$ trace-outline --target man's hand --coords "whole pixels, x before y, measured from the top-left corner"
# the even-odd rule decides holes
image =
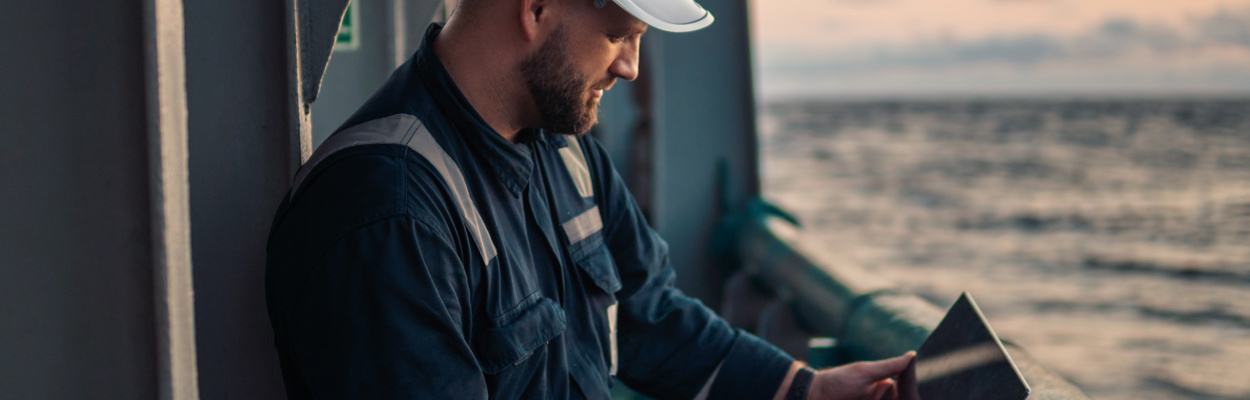
[[[890,378],[903,372],[915,357],[915,352],[909,352],[901,356],[885,360],[866,362],[858,362],[819,371],[814,378],[807,394],[807,400],[866,400],[893,399],[897,398],[897,390],[894,390],[895,382]]]

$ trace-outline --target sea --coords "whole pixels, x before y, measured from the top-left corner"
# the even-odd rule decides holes
[[[765,198],[798,216],[805,234],[852,261],[945,308],[963,291],[972,293],[999,335],[1014,341],[1095,398],[1110,400],[1191,399],[1250,399],[1250,99],[1184,99],[1156,99],[833,101],[778,101],[762,105],[759,113]]]

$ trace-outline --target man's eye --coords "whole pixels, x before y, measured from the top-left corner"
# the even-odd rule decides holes
[[[606,35],[608,39],[611,43],[619,43],[623,41],[626,37],[625,36],[613,35],[609,35]]]

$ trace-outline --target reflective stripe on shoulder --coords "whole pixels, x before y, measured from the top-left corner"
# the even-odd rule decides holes
[[[437,170],[451,189],[452,193],[456,199],[457,205],[469,229],[477,242],[484,263],[488,265],[497,254],[491,236],[472,199],[463,175],[457,165],[435,140],[422,123],[417,130],[407,145],[430,161]]]
[[[570,137],[566,139],[568,144],[566,148],[561,148],[559,152],[571,177],[577,188],[579,195],[584,198],[593,197],[594,193],[591,177],[586,161],[579,142],[576,137]]]
[[[430,162],[450,189],[457,207],[474,239],[485,263],[489,264],[497,254],[490,234],[473,201],[462,173],[455,161],[448,155],[432,136],[429,131],[417,117],[405,114],[397,114],[356,125],[334,134],[323,143],[296,176],[291,192],[291,201],[295,197],[308,175],[319,163],[335,153],[356,146],[376,144],[395,144],[406,145]]]
[[[410,138],[411,134],[421,123],[415,116],[399,114],[388,117],[369,121],[356,125],[332,135],[320,146],[316,150],[310,158],[299,170],[294,180],[289,200],[293,200],[307,178],[317,165],[333,154],[350,147],[375,144],[399,144],[407,142]]]

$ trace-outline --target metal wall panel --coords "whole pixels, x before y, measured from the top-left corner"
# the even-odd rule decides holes
[[[722,204],[731,208],[742,207],[759,191],[754,92],[752,80],[747,2],[732,0],[702,0],[701,4],[716,17],[712,26],[696,32],[676,34],[652,30],[649,34],[656,65],[653,104],[656,126],[655,227],[670,244],[671,260],[678,272],[678,285],[686,291],[710,304],[719,304],[724,271],[716,266],[709,248],[711,234],[724,213]]]
[[[294,66],[303,69],[325,61],[291,57],[301,50],[291,46],[298,37],[289,23],[334,24],[335,6],[342,1],[257,2],[237,0],[186,0],[187,93],[189,110],[191,206],[199,383],[204,399],[268,399],[285,397],[264,298],[265,247],[272,218],[291,181],[296,162],[311,152],[311,138],[303,136],[309,129],[300,89],[309,87]],[[349,53],[335,54],[312,114],[314,127],[335,127],[365,100],[394,67],[395,35],[396,11],[423,14],[427,22],[437,3],[429,0],[407,1],[401,6],[394,0],[360,0],[362,53],[357,58]],[[319,13],[298,20],[290,15],[302,5]],[[315,33],[335,28],[319,25],[306,30]]]
[[[407,60],[419,46],[425,30],[440,4],[434,0],[353,0],[355,11],[359,14],[357,32],[361,35],[359,45],[353,49],[339,49],[334,51],[327,67],[317,99],[312,105],[312,142],[314,150],[346,120],[381,86],[399,64]]]
[[[354,0],[352,6],[357,14],[359,25],[356,29],[360,37],[358,46],[352,49],[336,49],[331,55],[317,100],[313,103],[312,126],[314,149],[357,109],[386,79],[396,66],[394,62],[393,5],[390,0]]]
[[[265,248],[270,223],[280,200],[290,183],[290,164],[292,117],[286,56],[288,49],[287,10],[283,2],[259,2],[247,0],[189,0],[185,2],[189,132],[192,235],[199,384],[203,399],[273,399],[285,397],[264,299]]]
[[[0,55],[0,196],[0,399],[156,398],[158,385],[155,333],[149,168],[144,73],[144,24],[142,2],[128,0],[44,0],[7,3],[0,20],[6,31]]]

